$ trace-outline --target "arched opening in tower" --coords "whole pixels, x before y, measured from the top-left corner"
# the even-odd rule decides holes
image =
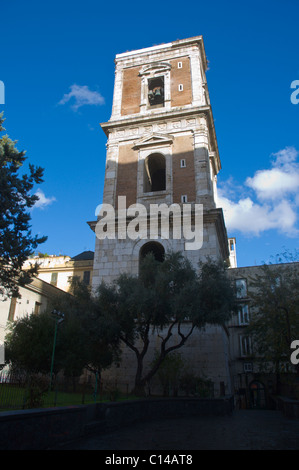
[[[162,154],[156,153],[148,156],[145,161],[145,169],[144,176],[145,174],[144,183],[144,192],[149,192],[162,191],[166,189],[166,165],[165,158]]]
[[[156,77],[148,80],[148,98],[150,106],[154,106],[155,107],[158,105],[163,106],[164,104],[164,77]]]
[[[149,254],[150,253],[152,253],[154,257],[157,261],[162,262],[164,261],[165,251],[164,247],[159,243],[157,242],[149,242],[142,246],[140,250],[140,261],[145,258],[145,256]]]

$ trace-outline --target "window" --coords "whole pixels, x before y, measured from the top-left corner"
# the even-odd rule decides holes
[[[253,364],[249,362],[245,362],[244,365],[244,371],[245,373],[252,372],[253,370]]]
[[[90,283],[90,271],[84,271],[83,276],[83,282],[85,285],[89,285]]]
[[[236,290],[237,290],[236,294],[237,298],[243,298],[247,297],[247,283],[246,279],[239,279],[235,281]]]
[[[14,321],[14,319],[16,308],[17,299],[16,297],[12,297],[11,300],[9,312],[8,319],[10,321]]]
[[[178,62],[178,68],[182,68],[182,62]]]
[[[238,311],[239,325],[248,325],[249,323],[249,312],[248,305],[246,304],[242,305],[241,305],[238,307]]]
[[[161,191],[166,189],[166,164],[165,157],[161,154],[152,154],[147,157],[145,161],[144,176],[144,192],[150,192]]]
[[[155,77],[157,78],[152,78],[148,80],[148,99],[150,106],[156,106],[154,105],[164,106],[164,77]]]
[[[178,87],[178,89],[179,91],[183,91],[183,84],[179,84]]]
[[[50,283],[54,286],[57,286],[58,275],[57,271],[56,273],[52,273],[51,275],[51,279]]]
[[[279,365],[280,372],[285,373],[291,372],[290,371],[290,364],[287,362],[281,362]]]
[[[40,308],[42,304],[41,303],[36,301],[35,304],[34,310],[34,314],[39,314],[40,312]]]
[[[187,195],[182,195],[181,198],[181,202],[183,203],[187,203],[188,201]]]
[[[180,162],[180,166],[181,168],[185,168],[186,166],[186,160],[185,159],[181,159]]]
[[[251,339],[249,336],[241,335],[240,338],[240,353],[242,357],[250,356],[252,352],[251,347]]]

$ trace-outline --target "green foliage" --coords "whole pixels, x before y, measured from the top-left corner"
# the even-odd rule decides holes
[[[235,307],[235,295],[223,265],[209,260],[205,264],[201,264],[199,275],[187,259],[180,253],[167,253],[163,263],[156,261],[152,254],[147,255],[141,264],[139,277],[126,274],[120,275],[112,286],[103,284],[99,287],[98,294],[99,303],[119,332],[119,339],[134,352],[137,360],[137,368],[135,380],[135,394],[143,393],[144,386],[155,374],[168,354],[183,346],[193,332],[195,328],[202,328],[206,323],[223,324],[231,315],[232,311]],[[149,371],[143,374],[143,360],[147,353],[152,332],[156,335],[160,342],[159,355]]]
[[[64,313],[64,321],[58,325],[54,364],[54,374],[62,370],[66,376],[79,376],[85,367],[97,374],[110,366],[112,362],[117,361],[119,357],[118,345],[119,341],[118,335],[114,328],[114,324],[110,327],[109,317],[102,315],[102,311],[96,299],[91,297],[88,287],[75,279],[72,287],[73,295],[66,294],[53,299],[51,309],[47,312],[38,315],[32,314],[22,318],[11,324],[9,333],[6,338],[5,345],[5,357],[7,362],[11,364],[13,369],[26,371],[28,373],[50,373],[55,327],[55,319],[51,313],[54,308]]]
[[[6,362],[10,363],[13,370],[25,371],[32,373],[42,372],[47,373],[50,371],[52,347],[53,347],[54,327],[54,322],[49,314],[43,313],[39,315],[30,314],[10,324],[10,330],[5,339],[5,356]]]
[[[31,217],[28,210],[33,207],[39,196],[30,194],[33,186],[42,182],[43,168],[29,164],[29,174],[21,173],[23,165],[26,159],[24,151],[19,152],[16,147],[16,142],[11,140],[6,134],[0,138],[0,207],[1,207],[0,218],[0,294],[5,295],[13,295],[17,296],[19,292],[18,285],[23,285],[29,282],[30,278],[36,273],[36,266],[25,272],[21,270],[24,262],[35,248],[46,240],[46,237],[31,236],[30,224]],[[5,130],[2,125],[4,121],[3,116],[3,112],[0,115],[0,132]]]
[[[145,385],[159,371],[173,388],[177,388],[178,371],[182,366],[179,356],[173,352],[183,347],[195,328],[201,328],[207,323],[223,324],[230,316],[235,304],[234,292],[228,280],[223,265],[210,261],[202,265],[199,274],[180,253],[168,253],[163,263],[157,262],[151,254],[147,256],[141,266],[139,278],[122,273],[111,287],[102,283],[96,295],[91,295],[89,288],[74,277],[71,288],[72,295],[59,296],[52,303],[52,308],[64,313],[64,321],[58,327],[54,366],[54,373],[63,370],[65,375],[78,376],[85,367],[101,376],[101,371],[120,361],[121,343],[127,345],[136,354],[137,364],[135,382],[135,395],[143,394]],[[50,312],[38,315],[33,314],[19,320],[11,326],[11,331],[6,340],[6,358],[16,369],[31,372],[50,372],[55,325],[55,321]],[[156,337],[159,350],[150,370],[143,372],[143,362],[148,350],[152,333]]]
[[[209,397],[213,397],[213,384],[211,380],[200,377],[196,375],[191,371],[185,370],[180,379],[180,388],[187,396],[191,395],[192,396],[199,396],[203,398]]]
[[[169,396],[172,391],[174,396],[177,396],[179,390],[180,380],[181,375],[185,365],[184,361],[179,353],[174,352],[167,355],[164,359],[159,368],[157,372],[157,377],[162,386],[164,396]],[[152,364],[154,366],[156,361],[159,359],[159,354],[160,353],[156,352],[154,360]]]
[[[43,405],[44,399],[48,392],[49,386],[49,378],[39,374],[33,374],[28,377],[27,392],[25,406],[30,409],[35,408],[41,407]]]

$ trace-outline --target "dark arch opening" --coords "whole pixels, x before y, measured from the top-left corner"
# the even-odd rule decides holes
[[[149,242],[142,246],[140,250],[140,260],[144,259],[147,254],[152,253],[154,257],[157,261],[162,262],[164,261],[165,251],[164,247],[159,243],[157,242]]]
[[[145,161],[144,182],[144,192],[148,192],[161,191],[166,189],[166,165],[165,158],[162,154],[156,153],[148,156]]]

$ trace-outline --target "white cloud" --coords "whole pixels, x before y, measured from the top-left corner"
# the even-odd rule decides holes
[[[70,88],[71,91],[63,96],[63,98],[57,103],[61,105],[65,104],[74,98],[74,104],[70,107],[76,112],[81,106],[88,105],[102,105],[106,102],[99,92],[89,90],[88,86],[82,86],[74,84]]]
[[[52,202],[56,201],[56,199],[55,197],[47,198],[42,190],[38,189],[35,194],[40,199],[34,204],[33,208],[36,208],[43,209],[47,206],[51,204]]]
[[[246,191],[246,197],[239,195],[240,191],[239,186],[233,195],[231,180],[222,184],[218,191],[218,201],[217,206],[223,208],[226,225],[229,231],[238,231],[248,235],[258,236],[263,232],[271,229],[276,230],[290,237],[298,236],[299,231],[296,227],[296,223],[298,218],[297,210],[299,203],[298,191],[299,187],[299,166],[296,160],[298,153],[292,146],[273,154],[274,159],[272,163],[272,168],[268,170],[258,170],[253,177],[248,177],[245,182],[246,186],[251,189]]]
[[[289,147],[272,155],[275,157],[272,163],[272,168],[267,170],[258,170],[253,177],[247,177],[245,184],[256,192],[258,199],[263,200],[278,199],[297,192],[299,188],[299,165],[295,161],[297,157],[298,153],[293,147]]]

